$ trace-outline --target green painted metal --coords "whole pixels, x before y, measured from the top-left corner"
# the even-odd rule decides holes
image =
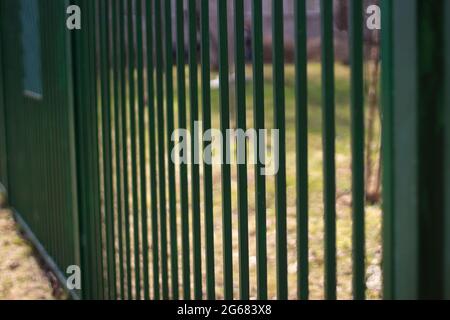
[[[237,165],[238,193],[238,204],[239,226],[238,234],[239,238],[239,277],[240,299],[245,300],[249,300],[249,250],[248,227],[248,203],[247,164],[247,156],[246,143],[243,145],[238,145],[237,155],[239,164],[242,158],[245,162]],[[245,89],[246,85],[245,72],[245,51],[244,27],[244,4],[243,0],[234,0],[234,36],[235,42],[234,46],[235,50],[235,72],[236,78],[235,82],[236,90],[236,95],[237,129],[243,132],[247,131],[246,116],[246,93]]]
[[[90,110],[89,114],[91,134],[89,141],[92,145],[92,155],[91,162],[93,173],[92,177],[95,177],[95,181],[91,182],[93,186],[92,213],[92,238],[95,260],[95,272],[97,283],[95,298],[101,298],[104,296],[103,283],[103,244],[101,232],[100,184],[99,173],[99,137],[98,100],[98,78],[96,72],[91,71],[89,81],[92,92],[90,95]],[[89,44],[89,53],[97,52],[96,30],[97,16],[97,6],[92,1],[89,8],[91,13],[89,20],[91,28],[90,30],[90,36],[88,40]],[[95,54],[90,54],[90,70],[97,70],[97,62]]]
[[[122,170],[123,170],[120,153],[123,141],[121,139],[122,121],[120,109],[121,105],[121,95],[124,93],[120,91],[120,78],[121,74],[120,55],[120,45],[119,40],[120,30],[118,26],[119,21],[118,16],[118,10],[119,2],[113,2],[111,7],[112,15],[112,51],[113,63],[114,107],[114,133],[115,177],[115,184],[117,207],[117,211],[118,263],[119,266],[117,274],[118,280],[119,281],[118,298],[123,300],[125,296],[125,277],[123,241],[123,212],[122,189]]]
[[[160,300],[159,265],[159,251],[158,226],[157,187],[156,164],[156,139],[155,130],[154,77],[154,52],[153,21],[152,17],[153,9],[153,1],[146,1],[146,8],[147,52],[147,79],[148,103],[149,146],[150,174],[151,204],[152,251],[153,273],[153,296],[155,300]]]
[[[1,61],[2,82],[1,113],[3,127],[1,146],[7,150],[2,154],[2,167],[7,163],[3,157],[7,157],[8,190],[11,203],[22,219],[33,232],[36,241],[40,243],[56,266],[64,272],[69,265],[81,265],[78,220],[78,203],[75,148],[73,91],[70,44],[68,29],[56,27],[61,23],[65,23],[64,7],[66,2],[52,3],[48,1],[39,1],[38,16],[41,23],[38,32],[42,55],[42,82],[45,96],[34,97],[24,94],[23,81],[23,50],[19,31],[22,23],[20,17],[21,3],[17,1],[1,2],[1,40],[2,44]],[[62,65],[55,66],[55,57]]]
[[[297,293],[298,299],[305,300],[309,299],[309,251],[308,212],[309,210],[308,199],[308,113],[307,62],[307,21],[306,2],[295,1],[296,56],[295,58],[296,70],[296,134],[297,138],[296,143],[296,154],[297,202]]]
[[[147,74],[148,104],[148,121],[150,129],[149,131],[150,153],[150,173],[151,195],[152,238],[153,274],[153,291],[155,300],[160,300],[160,287],[159,276],[160,272],[159,265],[159,252],[158,225],[157,188],[156,165],[156,145],[155,122],[154,83],[154,52],[153,29],[153,22],[152,18],[153,6],[153,2],[148,1],[146,5],[147,35],[147,42],[148,46],[147,57]]]
[[[206,288],[208,299],[214,300],[216,296],[215,291],[215,281],[214,240],[214,223],[213,200],[213,174],[211,165],[205,162],[203,167],[204,177],[204,201],[205,223],[205,245],[207,284]],[[204,135],[211,128],[211,106],[210,71],[210,48],[209,7],[209,0],[202,0],[201,5],[201,58],[202,98],[203,128]],[[210,142],[204,141],[204,149],[208,146]]]
[[[138,252],[139,260],[142,260],[143,298],[148,301],[150,297],[149,278],[149,266],[148,243],[148,225],[147,192],[147,186],[146,182],[147,178],[146,161],[146,137],[145,116],[144,69],[143,56],[144,52],[143,45],[143,25],[142,16],[144,10],[142,1],[136,1],[136,34],[137,66],[138,104],[137,119],[138,127],[139,149],[139,174],[140,196],[140,208],[141,238],[142,258],[140,252]]]
[[[263,166],[262,159],[258,158],[255,168],[255,186],[256,222],[257,260],[257,280],[258,284],[257,293],[258,299],[264,300],[268,298],[267,289],[267,238],[266,234],[267,230],[266,211],[266,180],[262,173]],[[253,26],[252,30],[253,36],[253,75],[254,89],[253,93],[254,105],[253,111],[254,115],[253,121],[255,130],[259,131],[265,128],[264,95],[264,73],[263,50],[263,21],[262,0],[252,0],[252,10]],[[260,143],[255,147],[258,155],[260,152]]]
[[[365,207],[364,152],[365,144],[364,121],[364,75],[363,64],[364,60],[363,55],[363,0],[352,0],[349,7],[350,33],[350,45],[351,81],[351,115],[352,157],[352,186],[353,232],[353,291],[354,299],[361,300],[365,298]]]
[[[179,168],[180,174],[180,200],[182,227],[182,249],[183,291],[183,298],[188,301],[191,297],[190,248],[189,225],[189,209],[188,186],[188,171],[187,164],[181,163]],[[178,125],[179,129],[187,129],[186,110],[186,98],[185,55],[184,28],[184,13],[183,0],[176,0],[176,19],[177,23],[176,27],[177,49],[177,80],[178,102]]]
[[[228,45],[228,41],[227,0],[218,0],[217,10],[218,22],[219,50],[219,78],[220,84],[219,93],[220,115],[220,129],[223,134],[230,126],[230,109],[229,84],[228,80],[229,72]],[[229,300],[233,299],[233,278],[232,245],[232,225],[231,216],[232,212],[231,203],[231,170],[230,165],[226,161],[222,161],[222,214],[223,236],[223,259],[224,269],[223,273],[224,293],[225,299]],[[228,144],[224,143],[222,149],[221,159],[224,160],[226,155],[230,153]]]
[[[173,81],[173,54],[172,31],[172,8],[171,1],[165,1],[165,35],[166,71],[166,88],[167,118],[167,126],[168,150],[174,150],[174,143],[170,137],[174,131]],[[171,275],[172,299],[177,300],[179,295],[178,280],[178,255],[177,232],[176,184],[175,169],[175,164],[169,156],[168,159],[168,173],[169,195],[170,227],[170,246],[171,268]]]
[[[278,145],[279,159],[278,172],[275,178],[275,191],[276,231],[277,284],[277,291],[278,299],[283,300],[287,299],[288,295],[287,272],[287,244],[286,207],[286,143],[285,120],[285,101],[284,88],[285,84],[284,73],[284,32],[283,15],[284,13],[282,1],[272,0],[272,12],[273,16],[272,23],[273,45],[273,83],[274,117],[274,129],[279,131],[279,147]]]
[[[393,263],[394,259],[393,252],[393,221],[394,203],[393,184],[394,186],[393,162],[395,157],[393,143],[393,111],[393,89],[394,91],[392,74],[393,60],[393,47],[392,0],[385,0],[381,2],[382,8],[382,32],[381,55],[382,62],[381,83],[382,96],[381,97],[381,111],[383,124],[382,129],[382,156],[383,165],[382,169],[383,183],[383,232],[383,297],[390,300],[394,298],[395,282],[395,275],[393,269]]]
[[[444,299],[444,284],[442,280],[449,271],[444,269],[444,239],[446,230],[444,229],[445,215],[445,200],[444,196],[446,167],[445,160],[445,129],[443,101],[446,88],[444,86],[445,72],[445,61],[443,53],[444,33],[444,0],[438,0],[433,2],[423,1],[418,1],[417,42],[418,46],[417,75],[418,94],[417,107],[418,138],[417,142],[418,148],[418,178],[417,182],[418,192],[419,263],[419,292],[418,299]]]
[[[444,32],[445,54],[444,53],[445,61],[445,77],[444,90],[446,93],[444,108],[444,117],[446,125],[445,147],[446,153],[444,163],[448,164],[445,170],[446,174],[445,178],[446,184],[446,194],[445,192],[446,206],[445,224],[444,230],[450,230],[450,90],[447,88],[450,88],[450,3],[445,1]],[[450,270],[450,232],[445,233],[444,247],[443,247],[445,256],[444,259],[444,270]],[[444,299],[450,299],[450,275],[448,272],[444,274],[445,280]]]
[[[190,119],[191,141],[191,159],[193,160],[191,166],[191,182],[193,186],[191,189],[192,194],[191,198],[192,210],[192,228],[193,250],[194,292],[194,299],[201,300],[203,295],[202,290],[202,271],[201,244],[200,193],[200,185],[199,166],[197,160],[200,156],[196,146],[198,140],[196,128],[196,123],[199,119],[198,83],[197,46],[197,15],[196,0],[188,0],[188,21],[189,25],[188,29],[189,39],[189,77]]]
[[[387,106],[395,106],[391,114],[391,121],[386,123],[395,155],[388,153],[389,158],[383,161],[392,165],[391,172],[393,179],[385,180],[384,184],[392,194],[392,201],[387,223],[389,239],[384,240],[389,252],[384,267],[390,283],[385,280],[385,299],[442,299],[444,295],[444,285],[442,280],[447,272],[444,268],[445,202],[444,198],[445,146],[444,134],[445,130],[443,101],[444,95],[444,56],[441,51],[444,38],[444,1],[429,2],[418,0],[409,2],[407,7],[398,2],[392,2],[392,25],[394,46],[391,51],[392,63],[391,71],[384,65],[384,71],[390,75],[394,91],[385,90],[383,93],[388,103],[383,107],[385,112]]]
[[[163,46],[162,34],[157,30],[162,30],[162,19],[161,0],[155,0],[154,18],[155,26],[155,41],[156,63],[156,88],[157,106],[158,150],[158,166],[159,188],[160,227],[161,249],[161,266],[162,288],[162,298],[165,300],[169,298],[168,273],[168,267],[167,260],[168,256],[167,249],[167,223],[166,200],[166,185],[165,181],[166,177],[165,160],[164,120],[163,77]]]
[[[134,18],[134,12],[136,1],[128,0],[127,5],[127,13],[128,35],[127,39],[128,43],[128,65],[129,105],[128,107],[130,120],[129,126],[130,134],[130,148],[131,162],[132,192],[133,243],[134,251],[134,284],[135,292],[134,299],[140,300],[141,296],[141,283],[140,260],[139,229],[139,206],[138,202],[139,194],[138,188],[137,149],[137,132],[136,128],[138,118],[137,114],[136,87],[136,72],[137,68],[136,57],[136,49],[135,45],[136,41],[135,33],[136,29],[136,22]]]
[[[322,64],[322,76],[323,132],[323,146],[324,184],[325,238],[325,295],[327,299],[332,300],[336,299],[336,207],[336,187],[335,164],[335,112],[334,79],[334,61],[333,28],[333,6],[332,2],[325,0],[321,0]]]
[[[309,299],[309,243],[307,11],[306,1],[296,1],[294,6],[295,82],[295,105],[285,105],[285,74],[284,2],[272,0],[273,128],[279,130],[279,170],[275,178],[275,193],[268,195],[263,159],[257,159],[253,181],[247,176],[249,167],[244,164],[237,165],[237,180],[232,179],[232,164],[221,164],[222,222],[215,221],[213,165],[200,165],[174,164],[169,156],[176,142],[170,138],[175,128],[188,129],[194,130],[196,121],[203,119],[203,134],[213,127],[213,110],[220,110],[220,130],[224,135],[230,127],[230,85],[235,86],[236,128],[245,131],[247,127],[246,37],[245,1],[217,1],[219,86],[217,107],[210,84],[212,72],[210,10],[213,4],[207,1],[75,0],[70,2],[83,8],[82,30],[68,32],[65,27],[64,2],[41,0],[40,4],[43,94],[41,98],[24,95],[21,36],[15,31],[20,28],[20,1],[3,1],[0,7],[0,180],[8,179],[9,193],[20,223],[26,227],[35,245],[63,282],[67,265],[81,265],[83,290],[72,295],[86,299],[183,299],[222,298],[216,279],[223,276],[223,298],[234,299],[234,290],[239,290],[239,299],[250,299],[255,292],[259,299],[268,299],[268,278],[275,276],[278,299],[286,299],[292,295],[288,290],[288,248],[286,158],[287,148],[296,148],[296,226],[297,298]],[[450,290],[449,269],[450,178],[448,174],[450,101],[449,93],[450,7],[446,1],[409,0],[407,5],[402,1],[382,0],[382,63],[383,233],[384,299],[448,298]],[[359,300],[365,298],[364,107],[363,0],[350,0],[349,15],[353,237],[353,296]],[[335,125],[333,5],[331,1],[322,0],[322,86],[323,102],[325,298],[337,298]],[[253,127],[257,130],[265,128],[265,105],[263,0],[252,0]],[[270,228],[276,232],[276,273],[268,274],[267,234]],[[287,147],[285,114],[288,107],[295,110],[295,144]],[[275,226],[267,226],[266,200],[269,196],[275,199]],[[256,293],[250,267],[250,240],[256,240]],[[215,230],[222,227],[223,252],[217,252]],[[237,190],[237,229],[233,220],[232,190]],[[234,43],[230,44],[228,24],[233,11]],[[248,196],[255,196],[255,221],[249,221],[252,208]],[[216,257],[223,257],[223,274],[217,274]],[[234,231],[237,236],[238,260],[233,259]],[[223,159],[231,153],[226,143],[222,150]],[[249,234],[249,223],[255,223],[256,235]],[[250,182],[255,184],[255,194],[248,194]],[[233,261],[239,262],[239,272],[234,275]],[[234,58],[235,68],[230,71],[229,58]],[[192,145],[192,154],[198,157],[201,153]],[[234,48],[233,57],[229,57],[229,46]],[[177,79],[173,75],[175,63]]]
[[[101,62],[101,112],[102,116],[103,164],[103,175],[104,191],[105,211],[106,243],[108,285],[107,290],[109,294],[109,299],[115,299],[115,287],[116,283],[114,253],[115,249],[114,240],[114,227],[113,204],[112,171],[112,159],[111,116],[111,72],[110,68],[111,64],[110,45],[107,29],[109,25],[109,3],[105,0],[100,2],[100,20]]]
[[[4,93],[3,66],[2,41],[0,41],[0,181],[7,189],[8,185],[7,172],[8,174],[7,159],[8,159],[6,141],[7,141],[6,134],[7,134],[5,121],[6,117],[6,109],[4,101]],[[0,24],[0,39],[2,39],[2,28]],[[0,17],[3,13],[0,11]],[[0,10],[2,9],[0,5]]]
[[[89,184],[85,177],[92,176],[93,169],[91,165],[88,151],[90,146],[88,143],[84,148],[80,148],[81,144],[76,146],[79,150],[77,154],[78,172],[78,187],[80,215],[81,261],[82,269],[88,272],[83,272],[83,284],[85,284],[82,294],[83,299],[92,299],[96,296],[94,282],[96,271],[95,259],[89,249],[93,242],[93,237],[92,228],[87,227],[94,223],[88,213],[88,208],[92,203],[92,189],[93,183]],[[89,142],[88,136],[92,130],[88,127],[89,121],[89,109],[85,107],[90,105],[91,101],[90,97],[89,76],[89,48],[88,50],[89,31],[92,26],[91,16],[89,16],[86,22],[86,28],[81,32],[76,34],[73,39],[75,48],[74,57],[75,61],[79,61],[88,67],[79,70],[75,70],[74,75],[75,84],[74,88],[79,94],[75,96],[76,114],[76,131],[78,134],[77,140],[79,144],[82,141]],[[80,0],[76,5],[85,5]]]
[[[410,30],[408,26],[417,25],[417,1],[411,1],[408,6],[399,11],[399,4],[394,1],[392,18],[394,35],[393,41],[403,48],[410,48],[410,52],[406,55],[399,51],[394,49],[393,58],[393,65],[394,71],[388,71],[393,73],[393,85],[395,89],[393,100],[394,111],[393,116],[393,125],[400,115],[406,112],[408,116],[402,119],[400,130],[393,129],[393,146],[403,144],[402,152],[396,152],[393,163],[394,177],[394,197],[395,205],[393,209],[393,251],[393,273],[395,273],[393,298],[415,299],[418,295],[419,291],[418,281],[419,277],[418,260],[419,247],[418,238],[418,199],[416,162],[404,161],[418,154],[417,137],[417,96],[410,92],[417,92],[417,63],[418,59],[416,30]],[[402,251],[402,260],[396,255]],[[400,274],[398,270],[404,271]],[[404,227],[399,228],[400,224]]]
[[[122,94],[121,97],[122,138],[122,157],[123,171],[125,179],[123,179],[124,207],[124,228],[125,233],[124,237],[125,241],[125,249],[127,293],[127,299],[132,300],[132,278],[130,236],[130,198],[129,193],[130,187],[129,178],[128,141],[128,125],[129,121],[128,102],[127,98],[129,94],[127,83],[127,51],[125,39],[127,35],[126,24],[126,2],[121,2],[119,8],[119,45],[126,50],[121,50],[120,64],[121,72],[120,86]]]

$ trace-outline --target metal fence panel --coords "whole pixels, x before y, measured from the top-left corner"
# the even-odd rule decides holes
[[[63,28],[66,2],[40,1],[43,97],[24,96],[21,57],[23,53],[20,37],[20,1],[7,1],[0,3],[1,33],[0,65],[0,180],[8,184],[11,201],[61,275],[72,263],[82,266],[83,299],[209,299],[290,298],[294,292],[298,300],[312,297],[312,275],[315,271],[311,264],[312,244],[310,222],[314,219],[311,192],[310,104],[308,46],[307,1],[294,1],[294,64],[287,74],[285,10],[292,2],[271,0],[270,38],[264,24],[266,4],[261,0],[174,1],[152,0],[71,0],[83,10],[82,29],[70,32]],[[382,1],[382,59],[383,231],[383,259],[384,299],[448,297],[449,237],[443,226],[449,226],[448,201],[448,173],[449,126],[442,119],[448,119],[448,57],[438,50],[443,43],[448,52],[450,5],[443,1]],[[321,22],[320,101],[321,179],[320,216],[323,229],[319,239],[323,255],[323,296],[327,299],[338,299],[340,287],[339,258],[338,157],[339,121],[333,1],[321,0]],[[351,202],[349,206],[349,256],[353,299],[367,298],[366,233],[365,147],[364,0],[350,0],[348,9],[349,27],[349,155]],[[228,129],[278,129],[279,168],[272,180],[262,173],[266,159],[257,158],[255,164],[226,162],[228,154],[242,155],[225,142],[220,146],[222,164],[173,162],[172,153],[178,141],[171,138],[176,129],[190,129],[188,151],[192,160],[200,160],[203,154],[196,143],[216,124],[225,141]],[[214,70],[211,47],[218,46],[218,70]],[[295,94],[291,98],[286,91],[291,75]],[[199,145],[206,149],[212,144],[207,135]],[[210,22],[212,9],[217,16],[217,30]],[[290,191],[291,168],[295,179],[294,193]],[[213,88],[212,76],[218,76],[218,89]],[[250,158],[246,140],[243,157]],[[292,125],[286,117],[293,110]],[[256,144],[257,155],[265,147]],[[200,119],[204,125],[196,132]],[[270,51],[270,61],[263,55]]]

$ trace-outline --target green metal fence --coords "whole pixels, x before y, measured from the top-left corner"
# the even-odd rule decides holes
[[[50,264],[59,267],[58,277],[62,279],[67,266],[79,263],[79,238],[77,210],[78,200],[74,191],[76,182],[74,178],[76,170],[74,140],[74,123],[70,59],[69,42],[69,33],[56,25],[65,19],[64,3],[55,3],[51,1],[39,1],[39,5],[31,15],[39,20],[40,39],[42,58],[42,86],[46,96],[40,96],[27,91],[23,81],[24,75],[30,70],[24,71],[25,65],[21,57],[25,55],[22,43],[23,31],[23,23],[29,23],[20,17],[28,1],[5,1],[1,3],[1,10],[2,90],[0,131],[1,143],[2,182],[7,187],[11,204],[22,214],[19,219],[28,231],[32,230],[33,234],[32,238],[39,241],[39,250],[46,253]]]
[[[83,287],[73,295],[87,299],[264,299],[311,298],[311,281],[323,281],[323,298],[337,299],[343,283],[339,278],[337,187],[340,167],[336,165],[337,144],[336,83],[334,51],[333,1],[321,0],[321,114],[323,221],[320,239],[311,239],[312,202],[310,190],[311,165],[309,83],[307,44],[307,1],[294,0],[295,58],[293,67],[295,95],[292,106],[286,96],[287,69],[284,27],[284,1],[271,0],[272,25],[271,64],[264,62],[263,0],[251,0],[251,64],[246,63],[244,0],[173,0],[110,0],[38,1],[41,26],[43,97],[27,97],[23,92],[21,40],[21,1],[5,0],[0,3],[1,22],[0,67],[0,180],[6,184],[19,220],[63,281],[68,265],[81,265]],[[450,298],[449,182],[450,60],[449,6],[446,1],[382,1],[382,43],[383,247],[383,298]],[[351,180],[351,233],[349,254],[352,298],[367,298],[367,271],[365,179],[364,0],[349,0],[349,84]],[[222,134],[228,129],[279,129],[279,169],[273,180],[260,173],[265,163],[214,166],[207,164],[175,164],[170,158],[176,142],[170,139],[175,129],[195,130],[197,120],[203,120],[202,134],[218,123]],[[72,3],[82,9],[82,30],[65,30],[66,7]],[[323,266],[311,265],[311,241],[323,241]],[[216,6],[218,44],[211,43],[211,11]],[[212,70],[210,46],[218,46],[218,71]],[[294,141],[285,114],[294,111]],[[192,134],[190,147],[192,155],[200,156]],[[313,268],[320,268],[323,280],[312,279]],[[221,85],[214,91],[210,84],[216,74]],[[291,187],[292,171],[297,182]],[[225,143],[223,154],[231,151]],[[267,74],[272,73],[269,88]],[[251,86],[246,85],[251,74]]]

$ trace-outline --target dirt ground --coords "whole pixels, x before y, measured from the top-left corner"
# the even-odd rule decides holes
[[[42,269],[30,245],[20,234],[10,211],[0,210],[0,300],[51,300],[55,299],[51,283],[45,272]]]

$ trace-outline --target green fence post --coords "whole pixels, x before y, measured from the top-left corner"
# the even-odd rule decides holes
[[[137,61],[137,78],[138,110],[137,114],[138,120],[139,154],[139,174],[140,196],[140,203],[141,237],[142,241],[141,246],[141,251],[138,255],[142,255],[142,266],[143,296],[145,300],[150,300],[149,276],[148,234],[147,184],[146,147],[145,107],[144,76],[144,62],[143,57],[144,53],[143,40],[143,22],[142,16],[144,9],[144,3],[141,1],[136,1],[136,39]]]
[[[146,18],[147,52],[147,79],[148,101],[148,109],[149,143],[150,155],[149,159],[150,163],[151,215],[152,248],[153,278],[153,297],[156,301],[160,299],[160,284],[159,253],[158,220],[158,203],[157,181],[156,158],[156,144],[155,121],[155,101],[154,90],[155,86],[154,81],[154,62],[153,11],[154,7],[153,1],[146,1]]]
[[[286,201],[286,134],[285,103],[285,96],[284,89],[285,85],[284,62],[284,10],[283,1],[276,0],[272,0],[272,13],[273,17],[272,21],[273,43],[273,102],[274,108],[273,112],[274,118],[274,129],[279,130],[279,169],[275,179],[275,185],[276,237],[277,281],[277,297],[280,301],[288,298],[287,259],[287,223],[286,218],[287,214]]]
[[[365,139],[364,124],[364,92],[363,47],[363,0],[352,0],[350,3],[349,13],[350,27],[350,53],[351,75],[351,128],[352,150],[352,191],[353,237],[352,242],[353,250],[353,295],[355,300],[361,300],[365,298],[365,201],[364,156]]]
[[[105,203],[106,250],[107,259],[108,291],[108,297],[112,300],[116,298],[115,288],[116,284],[115,267],[114,222],[114,212],[113,203],[114,201],[112,177],[112,142],[111,119],[111,72],[110,39],[108,30],[110,23],[110,7],[108,1],[104,0],[100,4],[100,29],[101,57],[102,61],[101,66],[101,82],[102,108],[101,112],[102,116],[103,163],[103,176]]]
[[[259,156],[255,168],[255,204],[257,253],[257,298],[262,300],[267,299],[267,241],[266,186],[266,181],[265,177],[262,173],[263,167],[263,160]],[[262,0],[252,0],[253,38],[253,83],[253,117],[254,127],[257,132],[264,129],[265,125],[264,98],[264,72],[263,27],[263,15]],[[260,139],[264,139],[264,135],[258,136],[257,151],[258,156],[260,153],[261,145],[264,145]]]
[[[86,102],[86,89],[85,84],[86,68],[74,68],[73,72],[74,82],[74,89],[78,94],[74,96],[74,101],[76,113],[75,118],[76,131],[77,135],[76,139],[77,159],[77,180],[80,187],[78,190],[79,194],[78,203],[79,201],[80,217],[80,252],[82,276],[82,288],[81,297],[84,299],[92,299],[92,293],[90,275],[92,274],[90,258],[88,254],[88,234],[85,228],[87,225],[87,193],[82,192],[83,188],[84,178],[87,174],[85,158],[85,149],[80,147],[85,140],[85,131],[82,126],[87,122],[83,118],[84,110],[81,109]],[[72,34],[72,42],[73,58],[72,65],[77,65],[85,62],[86,44],[86,40],[85,31]],[[83,0],[73,1],[73,3],[80,6],[84,5]]]
[[[168,277],[168,266],[167,261],[168,257],[167,250],[167,221],[166,198],[166,186],[165,153],[165,141],[164,134],[165,130],[164,117],[164,98],[163,69],[163,56],[162,21],[162,0],[155,0],[154,3],[155,42],[156,60],[156,84],[158,136],[158,159],[159,171],[158,175],[159,179],[159,192],[160,222],[161,254],[162,297],[165,301],[169,298]]]
[[[218,14],[219,62],[219,79],[220,85],[219,92],[220,114],[220,129],[223,136],[230,127],[230,115],[229,80],[228,37],[227,4],[227,0],[218,0],[218,6],[217,4]],[[224,269],[223,273],[224,291],[224,297],[228,300],[233,299],[233,288],[232,233],[232,226],[231,187],[231,166],[223,161],[222,168],[222,202],[223,234],[223,257]],[[222,149],[222,161],[230,151],[226,142]]]
[[[96,33],[98,18],[98,2],[89,1],[89,20],[91,28],[89,34],[89,50],[93,53],[89,55],[89,66],[91,71],[89,79],[90,91],[89,95],[90,99],[90,108],[88,113],[89,125],[89,143],[92,148],[91,151],[90,163],[92,166],[94,180],[90,182],[93,188],[92,197],[92,202],[93,216],[91,226],[92,237],[91,248],[94,248],[93,253],[93,258],[95,262],[95,270],[96,290],[95,299],[103,299],[104,295],[103,260],[103,238],[101,232],[100,182],[99,153],[99,123],[98,110],[99,106],[98,91],[98,66],[96,57],[96,53],[98,48],[98,43]]]
[[[445,110],[444,119],[446,126],[445,148],[446,152],[445,159],[446,168],[444,168],[446,174],[445,178],[446,184],[446,192],[444,197],[446,200],[446,209],[445,224],[444,230],[446,230],[445,234],[444,253],[445,251],[444,270],[450,270],[450,192],[450,1],[445,1],[445,23],[444,28],[445,54],[444,52],[445,60],[445,83],[444,90],[446,94],[444,110]],[[444,299],[450,299],[450,272],[445,272],[445,292]]]
[[[127,90],[127,54],[126,41],[127,33],[125,16],[127,3],[119,1],[119,44],[122,49],[120,52],[120,79],[121,95],[122,141],[122,155],[123,171],[124,177],[129,177],[129,163],[128,158],[129,154],[128,149],[128,120],[129,114]],[[128,178],[123,178],[124,210],[125,249],[126,271],[127,295],[128,300],[132,300],[132,271],[131,262],[130,233],[130,203],[129,198],[130,184]]]
[[[385,248],[389,253],[388,259],[385,263],[384,268],[390,278],[385,280],[385,284],[389,289],[385,297],[389,299],[438,299],[443,297],[444,261],[444,155],[443,86],[444,81],[443,36],[443,1],[396,1],[392,3],[393,57],[392,69],[388,69],[388,65],[383,65],[383,72],[391,73],[392,85],[382,92],[387,102],[392,94],[392,119],[388,122],[383,114],[384,126],[390,131],[395,157],[388,153],[384,153],[384,163],[393,165],[384,183],[385,187],[390,188],[394,202],[390,204],[388,219],[390,237],[389,242],[385,242]],[[389,103],[382,108],[386,113]]]
[[[204,185],[205,239],[206,270],[207,278],[207,297],[211,300],[215,299],[215,285],[214,226],[213,197],[213,167],[205,161],[203,166],[204,174]],[[202,92],[203,130],[204,133],[211,129],[211,99],[210,76],[210,38],[209,15],[209,0],[201,0],[201,38]],[[204,149],[208,146],[209,142],[204,141]]]
[[[137,132],[136,128],[138,115],[137,115],[136,82],[136,73],[137,69],[136,44],[135,38],[137,27],[134,17],[137,1],[129,0],[127,12],[128,16],[128,38],[129,58],[128,63],[129,99],[130,124],[131,160],[132,184],[133,221],[134,260],[135,300],[141,300],[141,270],[140,257],[139,224],[138,183],[137,160]]]
[[[189,224],[189,198],[188,175],[188,169],[187,164],[181,163],[179,168],[180,176],[180,201],[182,228],[182,257],[183,297],[186,301],[191,299],[190,247]],[[179,129],[187,129],[186,110],[186,93],[185,60],[184,13],[183,0],[176,0],[176,20],[177,56],[177,79],[178,101],[178,125]]]
[[[392,208],[392,240],[390,244],[392,252],[390,262],[394,278],[393,283],[394,287],[390,298],[395,299],[399,298],[414,299],[419,296],[418,280],[419,276],[418,264],[419,258],[418,230],[417,171],[416,172],[418,150],[417,141],[417,96],[411,93],[417,92],[417,36],[416,32],[417,20],[417,0],[412,1],[393,1],[392,14],[393,49],[393,55],[392,70],[385,70],[392,73],[393,98],[391,108],[393,108],[392,122],[385,125],[392,125],[393,145],[395,156],[392,163],[393,189],[394,206]],[[397,119],[401,119],[398,130],[394,125]]]
[[[188,18],[189,25],[188,29],[189,37],[189,78],[190,100],[190,119],[191,141],[191,158],[192,162],[191,169],[192,196],[191,200],[192,210],[192,231],[193,247],[194,287],[194,296],[196,300],[202,299],[202,272],[201,243],[200,190],[200,181],[198,160],[199,156],[199,151],[196,145],[198,141],[195,130],[195,124],[199,119],[198,83],[197,47],[197,15],[196,0],[188,0]]]
[[[0,22],[0,182],[8,189],[8,182],[7,175],[8,177],[7,164],[7,157],[6,134],[6,110],[4,98],[4,87],[3,89],[4,82],[3,65],[2,46],[3,40],[2,29],[2,25]],[[0,21],[3,21],[2,17],[3,11],[2,5],[0,3]]]
[[[117,226],[118,248],[118,263],[119,265],[117,275],[119,282],[120,299],[123,300],[125,296],[125,273],[123,255],[123,213],[122,190],[122,175],[121,158],[120,156],[122,143],[121,136],[122,122],[120,111],[121,101],[123,93],[120,89],[120,78],[121,74],[120,55],[119,53],[121,49],[119,42],[120,31],[119,27],[118,6],[122,3],[119,1],[112,3],[112,30],[113,42],[112,46],[114,71],[113,70],[114,84],[114,131],[115,167],[117,211]]]
[[[393,208],[394,204],[393,187],[394,183],[393,164],[394,159],[393,138],[393,80],[392,82],[393,52],[392,17],[392,0],[384,0],[381,2],[382,16],[382,43],[381,41],[382,79],[381,83],[382,89],[381,106],[382,124],[382,157],[383,164],[382,168],[383,190],[383,225],[382,229],[383,247],[383,295],[384,299],[393,299],[394,290],[393,253]]]
[[[177,231],[177,216],[176,193],[176,186],[175,165],[171,158],[170,154],[174,148],[174,141],[172,141],[171,137],[175,127],[174,122],[174,112],[173,59],[172,24],[172,1],[165,1],[164,11],[165,13],[165,41],[166,73],[166,100],[167,106],[166,110],[167,126],[167,139],[169,156],[167,157],[168,161],[168,188],[170,227],[170,243],[171,279],[172,299],[177,300],[179,295],[178,280],[178,254]]]
[[[296,68],[296,174],[297,186],[296,190],[297,200],[296,208],[297,212],[297,295],[298,299],[305,300],[309,299],[309,242],[308,213],[309,209],[308,182],[308,98],[307,64],[308,62],[307,55],[307,16],[306,1],[295,1],[295,12],[296,52],[295,60]]]
[[[249,250],[248,227],[248,205],[247,164],[246,166],[247,159],[246,140],[242,146],[238,140],[237,153],[238,163],[237,168],[238,190],[238,220],[239,224],[238,228],[239,254],[239,278],[240,300],[249,300]],[[246,94],[245,89],[246,85],[245,74],[245,60],[244,17],[244,0],[234,0],[234,21],[235,43],[234,47],[235,51],[235,70],[236,78],[235,82],[236,92],[236,109],[237,129],[242,131],[243,136],[247,130],[246,119]],[[239,163],[242,159],[245,160],[243,164]]]
[[[431,1],[421,0],[418,3],[418,89],[418,112],[419,178],[417,183],[419,191],[419,202],[418,206],[419,214],[419,277],[419,299],[442,299],[444,295],[444,285],[442,281],[450,270],[444,270],[444,235],[450,231],[444,229],[444,216],[445,200],[444,196],[445,180],[445,139],[444,104],[444,94],[447,88],[444,87],[445,72],[444,65],[445,64],[443,47],[444,41],[444,0]]]
[[[321,0],[321,7],[322,35],[322,82],[323,126],[323,146],[324,158],[323,162],[324,192],[325,229],[324,233],[325,247],[325,293],[326,299],[332,300],[336,299],[336,193],[335,158],[335,117],[334,58],[333,5],[331,1],[325,0]]]

